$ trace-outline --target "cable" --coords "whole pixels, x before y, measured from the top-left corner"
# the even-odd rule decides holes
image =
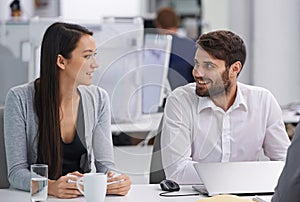
[[[167,192],[169,191],[161,193],[160,192],[159,196],[166,197],[173,197],[188,196],[193,196],[200,195],[200,193],[195,193],[181,194],[167,194],[170,193],[175,193],[173,192]]]

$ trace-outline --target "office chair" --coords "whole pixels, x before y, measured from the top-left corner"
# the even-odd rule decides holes
[[[164,169],[162,164],[161,151],[161,134],[163,122],[163,116],[162,118],[159,125],[156,137],[155,138],[152,153],[150,168],[150,184],[157,184],[161,182],[162,180],[166,179]]]
[[[4,112],[4,106],[0,107],[0,163],[0,188],[9,188],[10,184],[9,186],[7,171],[7,167],[6,154],[5,150],[4,135],[4,122],[3,118]]]

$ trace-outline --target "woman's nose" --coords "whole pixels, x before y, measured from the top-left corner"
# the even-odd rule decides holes
[[[93,57],[93,60],[91,66],[93,68],[98,68],[99,66],[98,61],[97,63],[96,57]]]

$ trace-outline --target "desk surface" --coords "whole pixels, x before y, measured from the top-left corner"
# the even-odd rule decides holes
[[[111,127],[112,132],[116,133],[121,132],[144,132],[155,131],[157,130],[162,117],[163,113],[153,113],[155,114],[150,114],[141,116],[138,120],[133,121],[130,123],[113,123]]]
[[[145,115],[143,115],[138,119],[129,123],[113,123],[111,127],[111,129],[113,133],[128,132],[147,132],[156,131],[158,128],[160,122],[163,115],[162,111],[161,113],[157,113]],[[287,110],[283,110],[283,119],[285,123],[296,123],[300,121],[300,114],[294,111]]]
[[[283,121],[286,123],[298,123],[300,120],[300,113],[295,111],[287,110],[283,110]]]
[[[169,197],[162,197],[158,194],[162,192],[158,184],[148,184],[146,185],[133,185],[130,191],[127,196],[107,196],[105,199],[106,202],[110,201],[115,202],[160,202],[170,201],[175,202],[194,202],[202,198],[206,197],[201,195],[195,196]],[[0,197],[1,201],[17,202],[30,201],[30,196],[29,192],[25,192],[12,189],[0,189]],[[60,199],[50,196],[47,201],[50,202],[62,201],[75,202],[85,202],[84,197],[80,197],[73,199]],[[176,192],[179,194],[196,193],[192,188],[191,185],[182,185],[180,192]],[[265,200],[270,201],[270,196],[264,198]]]
[[[141,116],[140,118],[130,123],[113,123],[111,127],[111,129],[113,133],[128,132],[146,132],[155,131],[157,130],[162,117],[163,113],[153,113],[155,114],[150,114]],[[298,123],[300,120],[300,116],[299,112],[284,110],[283,111],[283,119],[285,123]]]

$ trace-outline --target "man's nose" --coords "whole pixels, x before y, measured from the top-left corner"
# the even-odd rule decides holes
[[[205,74],[205,72],[203,68],[199,67],[193,69],[193,73],[195,77],[203,77]]]

